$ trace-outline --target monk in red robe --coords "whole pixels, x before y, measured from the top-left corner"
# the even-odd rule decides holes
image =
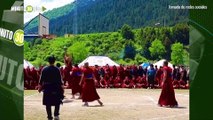
[[[93,71],[94,73],[95,78],[97,81],[95,84],[96,88],[100,88],[100,83],[101,77],[99,73],[99,66],[97,65],[95,65],[95,67]]]
[[[73,69],[71,73],[72,81],[72,99],[76,98],[75,97],[75,94],[78,93],[82,94],[81,93],[81,86],[79,85],[81,77],[82,71],[81,73],[81,69],[77,66],[79,65],[75,64]],[[80,98],[81,94],[78,99],[82,98],[81,97]]]
[[[146,76],[144,75],[142,78],[142,80],[141,85],[142,83],[142,88],[147,88],[148,86],[148,84],[146,80]]]
[[[175,89],[179,89],[179,85],[180,86],[178,81],[177,80],[173,80],[172,85],[173,83],[173,88]]]
[[[64,86],[67,86],[67,81],[70,89],[72,86],[71,78],[70,73],[72,70],[72,58],[66,53],[65,52],[64,59],[65,67],[63,72],[64,76]]]
[[[161,81],[163,80],[161,80],[163,72],[162,67],[161,65],[160,68],[157,70],[156,75],[156,79],[158,87],[162,86],[161,85]]]
[[[186,89],[186,82],[185,84],[184,80],[180,79],[182,80],[179,81],[180,89]]]
[[[65,68],[63,69],[63,73],[62,77],[63,75],[64,86],[67,86],[68,85],[70,89],[72,87],[71,78],[71,74],[69,73],[73,70],[71,69],[73,68],[65,66]],[[67,85],[67,83],[68,83],[68,84]]]
[[[100,100],[100,98],[96,90],[95,85],[95,81],[96,81],[94,76],[93,71],[89,66],[89,64],[87,61],[84,65],[83,72],[81,73],[83,73],[81,78],[80,85],[82,85],[82,100],[84,103],[83,107],[84,106],[89,106],[88,102],[93,102],[91,101],[97,100],[101,107],[103,104]]]
[[[123,80],[124,80],[125,76],[124,73],[124,69],[123,65],[119,65],[121,66],[118,68],[118,74],[120,75],[120,79]]]
[[[122,81],[119,75],[114,79],[114,83],[113,81],[114,85],[114,87],[117,88],[121,88]]]
[[[106,79],[106,77],[101,77],[101,79],[99,83],[101,88],[107,88],[108,87],[108,83]]]
[[[112,73],[113,79],[115,79],[118,73],[117,67],[114,65],[112,69]]]
[[[114,80],[112,75],[107,82],[108,88],[114,88]]]
[[[172,107],[176,107],[178,104],[176,100],[175,95],[174,89],[172,83],[172,70],[169,66],[168,68],[168,62],[166,61],[164,61],[163,70],[162,88],[161,94],[159,99],[158,104],[160,106]]]
[[[38,85],[39,79],[40,78],[38,72],[35,68],[36,67],[32,67],[31,70],[31,74],[33,78],[33,81],[37,83],[34,83]]]
[[[105,75],[107,76],[111,76],[112,74],[111,70],[108,64],[106,64],[105,69]]]
[[[136,80],[136,88],[142,88],[142,77],[140,76],[138,76]]]
[[[123,81],[122,86],[122,88],[133,88],[133,85],[129,83],[131,83],[131,80],[127,75]]]

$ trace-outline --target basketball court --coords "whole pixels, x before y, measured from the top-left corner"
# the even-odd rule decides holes
[[[164,108],[157,105],[158,100],[161,90],[157,89],[151,90],[153,89],[97,89],[98,92],[104,105],[104,106],[100,107],[96,100],[95,102],[89,103],[90,107],[83,107],[81,100],[75,99],[71,99],[71,90],[66,90],[65,92],[66,98],[63,105],[61,107],[60,116],[60,120],[189,120],[189,90],[175,90],[176,94],[176,98],[179,104],[179,108]],[[26,90],[24,100],[24,116],[26,120],[47,120],[46,115],[45,106],[42,105],[42,93],[39,93],[35,90]]]

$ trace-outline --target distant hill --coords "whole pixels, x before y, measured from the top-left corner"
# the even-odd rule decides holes
[[[167,5],[184,5],[188,4],[188,0],[77,0],[74,2],[59,8],[54,9],[50,11],[45,12],[44,15],[50,18],[50,33],[59,35],[59,36],[63,35],[67,33],[76,34],[92,33],[105,32],[112,32],[116,31],[121,28],[124,24],[128,24],[134,28],[138,28],[146,26],[153,26],[157,23],[160,23],[161,26],[165,25],[168,26],[172,26],[178,23],[184,22],[188,22],[188,10],[169,10]],[[25,33],[34,33],[38,30],[37,26],[38,20],[36,19],[30,23],[25,29]]]

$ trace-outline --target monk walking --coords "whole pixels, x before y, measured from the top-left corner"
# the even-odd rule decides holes
[[[50,65],[42,70],[42,72],[39,84],[39,92],[43,91],[43,105],[46,105],[46,110],[48,117],[47,115],[48,120],[52,120],[53,119],[51,109],[52,106],[55,106],[54,114],[54,118],[55,120],[59,120],[59,116],[60,104],[61,104],[64,97],[63,94],[63,85],[60,72],[58,68],[54,66],[55,61],[55,57],[49,57],[48,61]]]
[[[101,107],[103,104],[100,100],[100,98],[96,90],[95,85],[95,78],[93,72],[93,70],[89,67],[89,63],[87,61],[84,65],[84,69],[83,70],[81,79],[80,84],[81,86],[82,84],[82,100],[84,103],[83,107],[84,106],[89,106],[88,102],[93,102],[91,101],[97,100]]]

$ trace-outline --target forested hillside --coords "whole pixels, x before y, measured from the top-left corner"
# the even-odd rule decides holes
[[[41,39],[37,39],[31,42],[25,42],[24,50],[25,58],[30,61],[35,65],[40,65],[45,63],[47,56],[52,55],[56,56],[57,61],[63,62],[63,56],[66,50],[74,59],[74,63],[79,63],[83,60],[88,56],[93,55],[102,55],[107,56],[119,63],[124,64],[139,64],[143,62],[157,60],[164,58],[171,60],[175,64],[188,64],[188,55],[189,33],[189,28],[187,24],[178,24],[172,27],[143,27],[139,29],[133,29],[128,25],[124,25],[116,32],[97,33],[89,34],[81,34],[72,36],[67,38],[63,37],[56,38],[51,40]]]
[[[65,6],[48,11],[43,15],[47,16],[50,20],[50,33],[55,35],[61,36],[67,33],[74,34],[94,33],[105,32],[115,32],[125,24],[129,24],[131,26],[135,29],[146,26],[155,26],[156,22],[161,24],[158,26],[172,26],[178,23],[182,22],[186,22],[188,18],[188,10],[169,10],[167,5],[184,5],[188,4],[188,0],[76,0],[76,1]],[[36,33],[39,28],[36,27],[38,23],[38,19],[34,19],[30,24],[25,27],[25,33]]]

